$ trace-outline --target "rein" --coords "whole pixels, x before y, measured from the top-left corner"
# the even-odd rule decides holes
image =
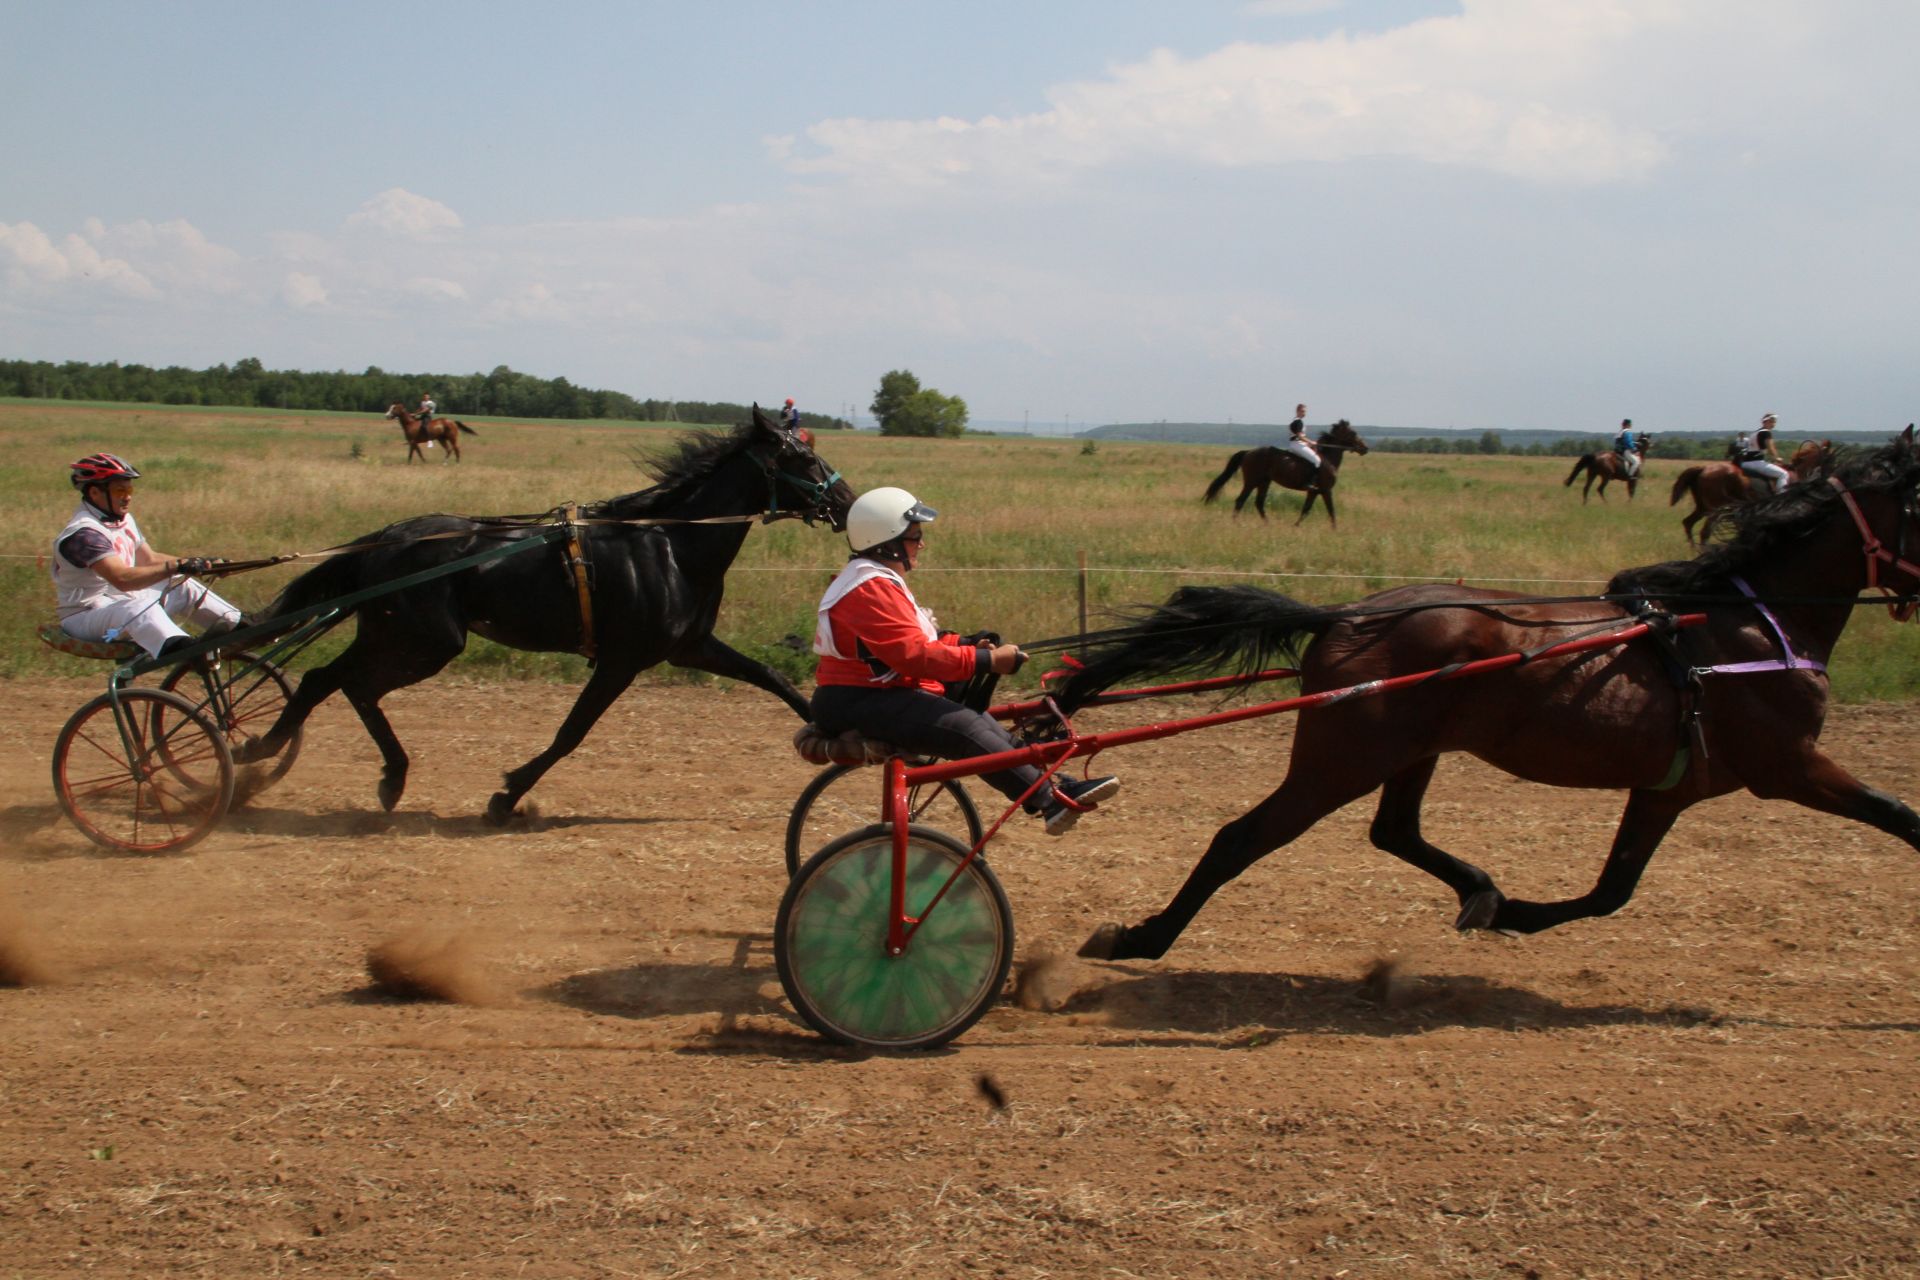
[[[1890,615],[1898,622],[1909,621],[1920,608],[1920,567],[1904,557],[1908,523],[1904,518],[1899,524],[1899,543],[1895,551],[1888,551],[1869,525],[1854,496],[1838,476],[1830,476],[1827,481],[1838,493],[1861,537],[1866,563],[1867,587],[1892,599],[1885,601]],[[1880,569],[1883,564],[1905,575],[1917,584],[1903,594],[1880,580]],[[1912,515],[1912,502],[1910,498],[1902,515]]]

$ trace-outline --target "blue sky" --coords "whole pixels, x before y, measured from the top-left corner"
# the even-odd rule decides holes
[[[1285,420],[1303,399],[1311,416],[1430,429],[1603,429],[1627,415],[1651,430],[1732,430],[1777,411],[1784,432],[1893,429],[1913,419],[1920,145],[1915,138],[1920,7],[1894,0],[1622,0],[1339,3],[1335,0],[1003,3],[245,4],[0,0],[0,111],[11,127],[0,177],[0,356],[204,365],[255,355],[273,367],[466,372],[500,365],[649,397],[774,401],[862,413],[884,371],[906,367],[990,421]]]

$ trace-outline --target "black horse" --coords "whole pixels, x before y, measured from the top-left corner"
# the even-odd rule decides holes
[[[694,432],[652,467],[659,484],[580,509],[576,540],[590,587],[583,605],[565,538],[373,598],[357,607],[358,635],[337,659],[306,674],[276,725],[243,753],[246,759],[269,758],[325,697],[343,689],[383,754],[379,801],[390,811],[404,792],[409,759],[378,704],[385,694],[432,677],[463,650],[469,631],[521,650],[591,652],[595,668],[549,748],[505,775],[505,787],[489,799],[487,819],[501,824],[547,770],[573,750],[638,673],[663,661],[747,682],[780,697],[804,720],[809,706],[784,676],[732,649],[713,634],[726,574],[755,519],[824,519],[840,530],[855,493],[812,449],[810,436],[777,426],[755,405],[752,421],[729,432]],[[350,549],[292,581],[265,613],[268,619],[442,565],[507,542],[550,535],[554,523],[435,514],[404,520],[356,540]]]

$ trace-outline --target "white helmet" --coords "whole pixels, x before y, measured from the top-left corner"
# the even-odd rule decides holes
[[[896,487],[881,487],[862,494],[850,507],[846,520],[846,535],[851,549],[856,553],[867,552],[904,534],[912,524],[930,522],[936,518],[937,512],[919,502],[911,493]]]

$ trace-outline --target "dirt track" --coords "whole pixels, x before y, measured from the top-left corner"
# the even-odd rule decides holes
[[[478,1276],[869,1275],[1920,1275],[1916,942],[1920,865],[1903,845],[1868,829],[1784,806],[1723,799],[1683,818],[1624,913],[1527,940],[1453,935],[1446,891],[1366,845],[1367,805],[1351,807],[1225,891],[1163,963],[1103,965],[1070,958],[1093,925],[1157,909],[1215,829],[1279,778],[1289,724],[1272,720],[1131,748],[1101,761],[1124,776],[1128,793],[1063,841],[1019,829],[993,859],[1014,903],[1025,986],[945,1053],[863,1058],[822,1044],[785,1007],[770,951],[785,811],[811,772],[787,750],[788,712],[754,691],[642,688],[533,794],[540,813],[502,833],[476,819],[501,770],[544,746],[572,691],[432,683],[388,700],[416,768],[398,812],[377,809],[372,748],[343,704],[322,709],[294,773],[185,857],[107,857],[68,828],[53,803],[45,762],[60,723],[100,682],[9,682],[0,748],[0,959],[30,984],[0,991],[0,1273]],[[1530,898],[1577,893],[1597,874],[1621,798],[1523,786],[1456,758],[1436,781],[1427,832]],[[1916,800],[1920,734],[1903,708],[1839,712],[1826,745],[1866,780]],[[401,1001],[372,986],[368,954],[405,961],[407,948],[464,1002]]]

